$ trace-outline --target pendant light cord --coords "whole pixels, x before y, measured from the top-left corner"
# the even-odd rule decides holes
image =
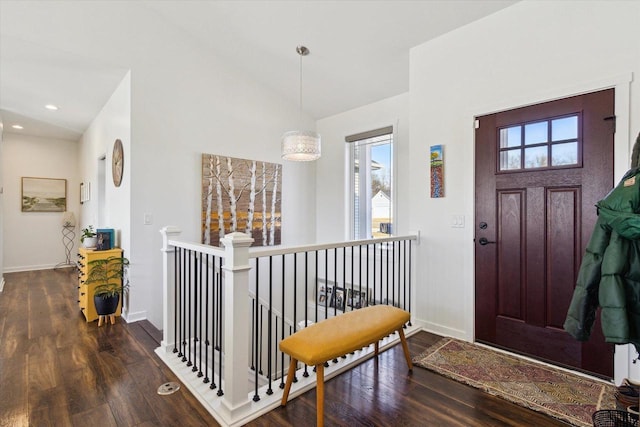
[[[300,55],[299,74],[299,123],[301,129],[302,127],[302,121],[303,99],[303,57],[309,54],[310,52],[308,48],[302,45],[296,46],[296,52]]]
[[[302,128],[302,110],[303,106],[302,101],[303,103],[302,88],[302,78],[303,80],[302,67],[303,53],[299,52],[300,61],[299,80],[299,125],[301,130]]]

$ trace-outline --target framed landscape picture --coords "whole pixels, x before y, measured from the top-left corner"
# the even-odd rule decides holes
[[[254,239],[253,246],[272,246],[281,244],[282,211],[281,207],[282,191],[282,164],[210,154],[202,154],[202,211],[200,216],[202,227],[202,243],[214,246],[220,246],[220,239],[233,232],[244,232]]]
[[[22,177],[22,212],[62,212],[66,211],[66,203],[67,199],[66,190],[66,179]]]

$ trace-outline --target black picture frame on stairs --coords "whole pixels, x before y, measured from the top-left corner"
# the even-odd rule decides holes
[[[330,303],[330,307],[333,307],[339,310],[343,311],[345,310],[346,296],[347,295],[343,287],[335,287]]]

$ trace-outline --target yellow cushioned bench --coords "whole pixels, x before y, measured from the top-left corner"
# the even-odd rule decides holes
[[[404,325],[410,320],[410,313],[396,307],[385,305],[375,305],[346,313],[320,322],[307,327],[282,340],[279,346],[281,351],[291,356],[291,360],[281,405],[286,405],[292,382],[295,374],[298,361],[316,368],[317,384],[317,426],[321,427],[323,423],[324,391],[324,363],[374,343],[376,356],[378,352],[378,341],[396,331],[400,337],[408,367],[412,371],[412,363],[403,330]]]

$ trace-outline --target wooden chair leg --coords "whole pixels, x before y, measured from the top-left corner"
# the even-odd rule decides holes
[[[376,357],[379,353],[379,341],[376,341],[374,345],[374,354]]]
[[[297,360],[293,358],[291,358],[289,369],[285,386],[281,403],[281,406],[285,406],[287,402],[290,390],[296,370]]]
[[[410,372],[411,371],[412,371],[413,366],[406,339],[403,330],[402,326],[398,331],[401,341],[404,353],[407,363]]]
[[[317,395],[317,427],[323,427],[324,411],[324,364],[317,364],[316,367],[317,389],[316,391]]]

